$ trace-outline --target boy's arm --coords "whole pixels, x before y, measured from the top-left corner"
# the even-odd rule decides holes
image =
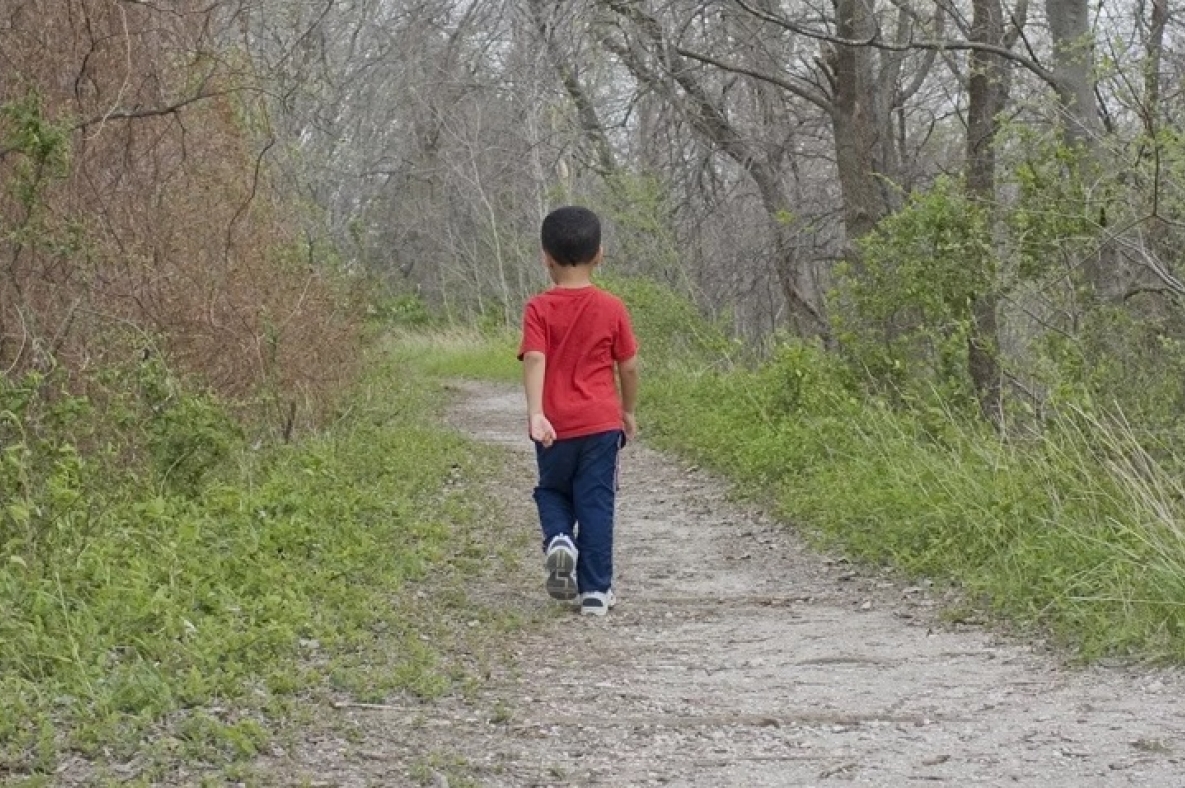
[[[555,431],[543,412],[543,391],[546,366],[546,355],[538,351],[528,351],[523,356],[523,378],[527,404],[529,423],[529,431],[531,439],[540,443],[545,447],[550,447],[555,439]]]
[[[635,412],[637,404],[639,381],[639,375],[637,359],[636,355],[624,361],[618,362],[617,369],[621,393],[623,416],[626,438],[632,441],[636,436],[638,431]]]

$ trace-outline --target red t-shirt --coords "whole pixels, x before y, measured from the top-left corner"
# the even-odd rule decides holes
[[[528,351],[542,352],[546,359],[542,409],[555,430],[558,439],[573,438],[624,428],[613,364],[631,359],[637,352],[637,344],[625,306],[619,299],[593,286],[577,288],[554,288],[532,298],[525,307],[522,340],[518,355],[520,361]]]

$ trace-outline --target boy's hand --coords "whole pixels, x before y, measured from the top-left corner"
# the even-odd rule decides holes
[[[638,433],[638,429],[635,414],[631,412],[625,412],[623,415],[624,433],[627,440],[632,442]]]
[[[531,439],[541,444],[546,448],[550,447],[555,440],[556,434],[549,420],[541,413],[529,416],[529,432]]]

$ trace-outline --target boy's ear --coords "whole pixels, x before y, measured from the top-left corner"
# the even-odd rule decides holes
[[[604,249],[603,245],[598,247],[598,251],[593,259],[592,264],[594,267],[600,265],[603,261],[604,253]]]

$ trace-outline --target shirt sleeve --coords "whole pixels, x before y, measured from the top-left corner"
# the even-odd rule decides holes
[[[517,358],[521,361],[527,352],[536,351],[546,353],[546,327],[538,304],[533,300],[528,302],[524,310],[522,332],[522,336]]]
[[[619,303],[618,316],[612,351],[614,361],[620,362],[628,360],[636,355],[638,350],[638,343],[633,331],[629,314],[624,305]]]

